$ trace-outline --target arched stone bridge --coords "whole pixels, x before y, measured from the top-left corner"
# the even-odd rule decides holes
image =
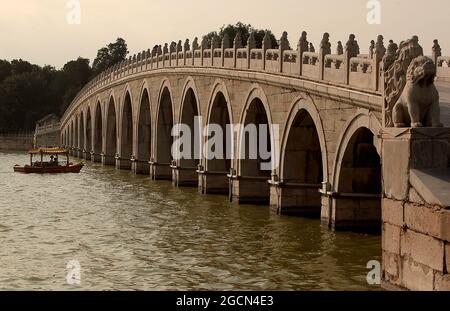
[[[383,90],[380,63],[386,52],[381,37],[371,46],[369,55],[361,55],[356,40],[351,36],[345,47],[338,46],[336,54],[331,54],[331,47],[326,33],[316,53],[303,33],[296,50],[290,49],[286,34],[281,38],[279,48],[273,50],[268,40],[264,40],[261,48],[256,48],[254,37],[250,37],[246,47],[240,47],[238,36],[232,45],[228,37],[221,44],[214,39],[209,48],[203,41],[200,47],[194,40],[192,48],[186,42],[142,52],[111,68],[94,79],[78,94],[61,119],[61,144],[72,149],[72,154],[123,169],[130,169],[137,173],[150,174],[152,178],[172,180],[175,186],[197,186],[202,193],[226,193],[236,202],[266,204],[279,213],[320,217],[323,224],[335,229],[369,229],[380,228],[382,183],[380,154],[381,146],[379,135],[382,124]],[[259,166],[263,159],[247,160],[206,159],[173,161],[171,151],[173,139],[171,131],[174,124],[183,123],[194,128],[195,116],[201,116],[202,126],[218,124],[225,130],[227,124],[279,124],[278,132],[270,131],[270,145],[273,150],[279,147],[281,152],[273,171],[260,171]],[[448,59],[435,55],[442,76],[448,76]],[[246,143],[235,132],[231,139],[236,155]]]

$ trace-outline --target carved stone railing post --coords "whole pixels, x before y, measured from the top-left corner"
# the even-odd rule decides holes
[[[354,34],[349,35],[349,39],[346,44],[344,54],[344,62],[345,76],[344,83],[348,85],[349,84],[351,68],[350,63],[351,58],[353,57],[357,57],[359,53],[359,47],[357,41],[354,39],[356,38]]]
[[[279,72],[283,72],[284,52],[285,51],[290,49],[290,45],[288,39],[288,35],[286,31],[284,31],[280,39],[279,48]]]
[[[130,73],[130,69],[132,74],[132,56],[130,56],[128,60],[127,67],[127,75],[131,74]]]
[[[180,66],[179,59],[179,53],[183,51],[182,42],[183,41],[179,40],[176,48],[176,56],[177,61],[176,63],[178,68]],[[184,60],[184,57],[183,58]]]
[[[167,42],[164,46],[163,51],[163,67],[166,67],[166,55],[168,55],[169,53],[168,45]],[[170,55],[169,56],[169,63],[170,61]],[[169,64],[170,66],[170,63]]]
[[[266,68],[266,51],[273,48],[272,45],[272,44],[269,31],[266,31],[263,39],[262,46],[262,54],[263,66],[263,70],[267,69]]]
[[[204,51],[207,47],[207,43],[206,38],[203,38],[201,44],[200,51],[201,49],[201,65],[203,68],[204,62]]]
[[[226,32],[222,40],[221,55],[221,67],[224,67],[225,63],[225,50],[230,48],[230,38],[228,34]]]
[[[251,54],[251,50],[256,48],[256,44],[255,33],[252,31],[250,34],[250,35],[247,42],[247,69],[250,69]]]
[[[439,66],[439,62],[438,58],[442,56],[442,52],[441,48],[437,39],[435,41],[434,39],[434,44],[432,50],[432,58],[437,67]]]
[[[211,41],[211,66],[214,67],[214,54],[215,50],[221,48],[219,47],[220,43],[220,38],[216,35],[214,35]]]
[[[177,49],[177,43],[173,41],[172,41],[170,46],[169,53],[169,67],[172,67],[172,60],[175,60],[176,63],[175,68],[177,65],[177,60],[178,56],[176,55],[174,59],[173,57],[174,52],[176,54]]]
[[[372,80],[373,80],[375,84],[373,89],[377,91],[380,91],[380,78],[381,64],[382,60],[386,53],[386,49],[384,46],[384,39],[382,35],[379,35],[373,51],[372,66]]]
[[[299,75],[302,76],[303,68],[303,53],[309,51],[309,44],[307,40],[307,32],[303,31],[298,43],[297,48],[297,58],[299,62]]]
[[[198,50],[199,46],[198,43],[198,39],[199,38],[195,37],[192,43],[192,66],[195,66],[195,51]]]
[[[138,53],[137,58],[137,62],[136,64],[137,68],[137,72],[141,72],[142,71],[142,67],[144,55],[141,51],[141,53]]]
[[[329,34],[324,32],[323,37],[320,45],[319,54],[319,69],[320,67],[319,74],[319,80],[323,80],[324,76],[325,68],[327,65],[325,61],[325,56],[331,54],[331,45],[329,41]]]
[[[186,64],[187,52],[191,51],[190,50],[190,44],[189,39],[186,39],[183,47],[183,57],[184,61],[183,62],[183,66],[186,66],[187,62]]]
[[[238,31],[234,39],[233,50],[233,68],[236,68],[237,64],[237,49],[242,48],[242,38],[240,32]]]

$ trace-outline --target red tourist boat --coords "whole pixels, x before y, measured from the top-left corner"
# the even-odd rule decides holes
[[[69,154],[68,150],[60,148],[40,148],[29,151],[30,159],[30,165],[20,166],[18,165],[14,166],[14,171],[16,172],[28,174],[32,173],[41,174],[72,173],[79,173],[84,165],[83,163],[75,164],[69,162]],[[40,160],[33,162],[33,156],[40,155]],[[59,159],[60,156],[66,157],[66,162],[60,162]],[[50,161],[46,162],[44,160],[44,156],[50,156]]]

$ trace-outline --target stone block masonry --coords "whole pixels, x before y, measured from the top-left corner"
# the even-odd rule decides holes
[[[4,135],[0,135],[0,150],[13,151],[26,151],[32,148],[33,146],[33,134],[2,134]]]
[[[450,290],[449,260],[450,218],[450,205],[444,192],[438,190],[447,187],[445,176],[450,172],[444,160],[448,155],[444,152],[434,152],[447,142],[450,135],[450,129],[383,129],[382,153],[389,156],[383,157],[384,186],[382,208],[383,236],[382,240],[383,262],[383,281],[389,286],[393,285],[402,289],[430,291],[435,290]],[[394,167],[403,171],[403,175],[398,175],[396,170],[389,170]],[[420,147],[426,139],[429,148]],[[439,178],[432,178],[435,174],[443,175]]]

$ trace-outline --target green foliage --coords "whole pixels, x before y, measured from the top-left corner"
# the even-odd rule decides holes
[[[124,39],[118,38],[115,43],[111,43],[104,47],[98,50],[97,56],[93,63],[93,70],[95,74],[98,74],[110,67],[124,60],[128,54],[128,48],[126,43]]]
[[[65,64],[60,71],[50,66],[41,67],[22,60],[0,60],[0,132],[23,130],[34,130],[36,121],[51,113],[62,115],[73,99],[86,83],[97,74],[120,61],[124,60],[128,52],[126,41],[120,38],[99,50],[96,58],[91,69],[89,60],[81,57]]]
[[[89,59],[77,58],[79,59],[67,63],[62,69],[58,71],[54,67],[48,66],[41,67],[22,60],[14,60],[10,62],[3,60],[0,61],[0,131],[32,130],[35,126],[35,122],[44,116],[51,113],[61,114],[65,109],[79,90],[87,83],[92,76],[92,71],[89,65]]]
[[[251,32],[255,33],[256,48],[262,48],[262,42],[266,32],[269,32],[273,48],[278,48],[278,41],[270,30],[265,30],[253,28],[250,24],[245,24],[241,22],[238,22],[234,25],[223,25],[219,31],[220,32],[214,31],[207,34],[202,37],[207,40],[209,46],[211,45],[211,41],[214,36],[219,36],[221,41],[227,33],[232,43],[238,32],[240,33],[241,37],[241,46],[244,47],[247,45],[247,41],[249,37]]]

